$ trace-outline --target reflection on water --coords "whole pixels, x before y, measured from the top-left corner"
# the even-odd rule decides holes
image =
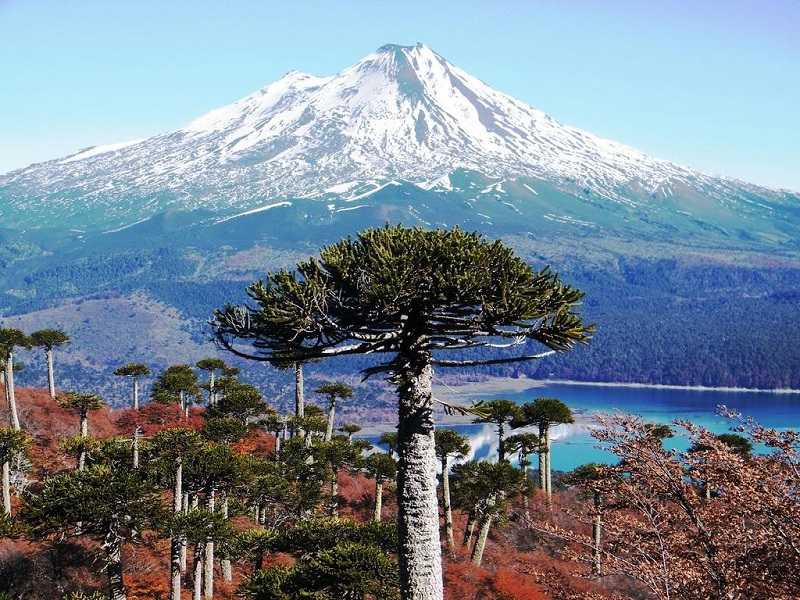
[[[593,415],[618,411],[639,415],[647,421],[670,424],[677,419],[688,420],[715,433],[723,433],[729,430],[731,422],[717,414],[717,408],[722,405],[732,408],[768,427],[800,429],[800,394],[763,392],[619,387],[559,384],[550,384],[530,389],[524,392],[495,392],[491,394],[465,394],[460,397],[460,404],[467,405],[473,401],[507,398],[520,403],[529,402],[538,397],[555,397],[568,405],[576,416],[579,424],[557,426],[552,429],[552,469],[566,471],[588,462],[615,462],[614,456],[598,448],[598,443],[589,433]],[[449,427],[468,437],[473,450],[469,459],[497,460],[497,434],[494,425],[461,425]],[[689,445],[684,438],[677,437],[665,440],[665,446],[682,450]],[[527,431],[538,433],[535,428],[510,431],[511,434]]]

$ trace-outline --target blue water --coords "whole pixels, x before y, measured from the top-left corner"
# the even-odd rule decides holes
[[[800,394],[762,392],[619,387],[559,384],[548,384],[520,392],[481,394],[463,394],[458,404],[467,405],[471,401],[507,398],[521,404],[539,397],[554,397],[568,405],[580,423],[592,420],[593,415],[618,411],[638,415],[648,422],[670,424],[677,419],[688,420],[715,433],[723,433],[730,430],[733,422],[718,415],[716,410],[721,404],[736,410],[769,428],[782,429],[787,428],[800,429]],[[566,471],[588,462],[617,462],[613,455],[597,447],[598,443],[584,426],[560,426],[553,429],[551,464],[553,469]],[[451,427],[470,438],[474,454],[471,458],[496,459],[497,436],[495,427],[486,425],[464,425]],[[664,441],[666,447],[685,449],[689,442],[678,436]],[[511,430],[510,435],[524,430]]]

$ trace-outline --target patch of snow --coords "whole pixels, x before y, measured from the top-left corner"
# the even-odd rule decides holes
[[[293,202],[287,201],[279,202],[256,208],[234,215],[220,219],[215,223],[220,223],[244,216],[264,211],[269,210],[273,208],[284,206],[291,206]]]
[[[102,154],[116,151],[139,143],[145,140],[142,139],[138,139],[136,140],[100,146],[96,146],[89,148],[60,160],[58,164],[66,164],[86,159]]]

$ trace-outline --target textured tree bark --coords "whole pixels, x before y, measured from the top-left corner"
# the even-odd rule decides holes
[[[487,502],[487,507],[482,516],[481,521],[481,526],[471,556],[471,560],[474,565],[480,566],[482,562],[482,558],[491,524],[493,518],[492,509],[495,503],[495,499],[493,495]]]
[[[442,600],[443,590],[438,505],[436,490],[436,463],[431,389],[432,373],[430,354],[416,351],[397,358],[404,363],[402,371],[397,373],[399,404],[398,449],[399,458],[398,481],[398,525],[400,546],[398,550],[401,596],[404,600]]]
[[[451,549],[455,547],[454,538],[451,501],[450,496],[449,471],[449,461],[448,457],[444,457],[441,462],[442,472],[442,489],[443,507],[445,526],[445,532],[448,545]]]
[[[10,421],[12,426],[15,431],[20,431],[21,429],[17,408],[15,394],[13,368],[13,354],[9,353],[6,357],[5,364],[5,374],[6,394],[9,406],[10,416]]]
[[[221,560],[221,569],[223,580],[227,582],[232,582],[232,567],[231,562],[228,558]],[[229,514],[229,509],[228,496],[227,492],[223,490],[221,493],[221,509],[224,517],[228,520]]]
[[[470,510],[465,528],[462,544],[463,547],[468,548],[472,542],[472,538],[474,534],[474,530],[476,522],[476,513],[475,509]]]
[[[304,387],[302,363],[297,362],[294,364],[295,374],[295,416],[298,421],[304,418]],[[294,431],[294,435],[304,437],[305,433],[304,428],[298,423]]]
[[[339,487],[338,484],[338,474],[334,468],[331,478],[330,491],[330,516],[335,517],[339,517],[338,492]]]
[[[84,444],[81,448],[78,461],[78,470],[83,471],[85,467],[86,455],[86,447],[85,442],[88,437],[88,415],[86,411],[82,411],[80,415],[80,437],[84,440]]]
[[[375,493],[376,501],[375,499],[374,521],[377,522],[381,521],[382,515],[382,505],[383,485],[382,480],[376,478],[376,495]]]
[[[181,543],[181,571],[182,573],[186,572],[187,566],[187,540],[185,536],[182,536]],[[189,496],[188,492],[182,492],[178,497],[180,500],[179,509],[185,514],[187,514],[189,509]]]
[[[552,497],[551,474],[551,469],[550,454],[551,448],[550,431],[550,427],[545,428],[545,472],[546,470],[545,478],[545,482],[548,508],[552,508]]]
[[[501,422],[498,426],[498,462],[503,462],[505,459],[505,427]]]
[[[181,553],[181,541],[180,536],[173,536],[171,540],[170,549],[170,600],[181,600],[181,563],[180,559]]]
[[[139,410],[139,394],[138,377],[133,377],[133,409],[137,411]]]
[[[2,463],[2,493],[4,510],[5,514],[11,514],[10,476],[10,464],[8,460]]]
[[[329,409],[327,417],[326,431],[324,439],[325,442],[330,442],[332,438],[335,415],[335,401],[331,401],[329,405]]]
[[[198,543],[195,547],[193,566],[193,589],[192,600],[201,600],[203,587],[202,588],[203,578],[203,567],[204,543]]]
[[[538,456],[539,478],[539,489],[546,492],[546,462],[545,427],[541,425],[539,427],[539,447]]]
[[[132,444],[132,466],[134,470],[139,470],[139,439],[141,428],[137,425],[134,430]]]
[[[48,385],[49,393],[52,399],[56,399],[54,380],[53,354],[51,348],[46,348],[46,356],[48,376]]]
[[[173,535],[171,542],[170,549],[171,583],[170,600],[180,600],[181,596],[181,574],[185,572],[186,568],[186,555],[185,536],[179,535]],[[183,494],[182,489],[182,458],[179,454],[176,460],[175,476],[175,480],[173,492],[173,513],[180,513],[182,509]]]
[[[204,598],[208,600],[212,599],[214,594],[214,540],[209,538],[205,544],[203,563],[203,586]],[[213,489],[209,491],[206,503],[206,507],[209,512],[214,512],[215,508],[215,492]]]
[[[109,583],[109,589],[111,600],[127,600],[126,590],[124,586],[123,577],[121,553],[121,543],[115,532],[107,535],[105,540],[104,547],[106,554],[106,567]]]

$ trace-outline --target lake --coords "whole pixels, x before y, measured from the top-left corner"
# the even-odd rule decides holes
[[[716,414],[718,405],[724,405],[754,419],[766,427],[800,429],[800,393],[777,393],[765,391],[736,391],[683,388],[628,387],[556,383],[538,384],[522,392],[513,388],[506,393],[501,390],[489,393],[461,392],[458,387],[453,389],[458,398],[458,404],[467,405],[472,401],[506,398],[521,404],[539,397],[554,397],[569,405],[580,425],[553,427],[552,434],[551,462],[553,470],[567,471],[587,462],[616,462],[615,456],[598,448],[585,423],[592,421],[592,415],[602,412],[620,411],[642,416],[646,421],[667,424],[677,419],[686,419],[715,433],[728,432],[732,422]],[[496,460],[497,430],[493,425],[457,425],[448,427],[468,436],[473,449],[473,458]],[[685,449],[688,445],[685,439],[677,437],[665,440],[665,447]],[[511,430],[511,434],[526,430]],[[535,455],[532,459],[535,468],[536,460]]]

